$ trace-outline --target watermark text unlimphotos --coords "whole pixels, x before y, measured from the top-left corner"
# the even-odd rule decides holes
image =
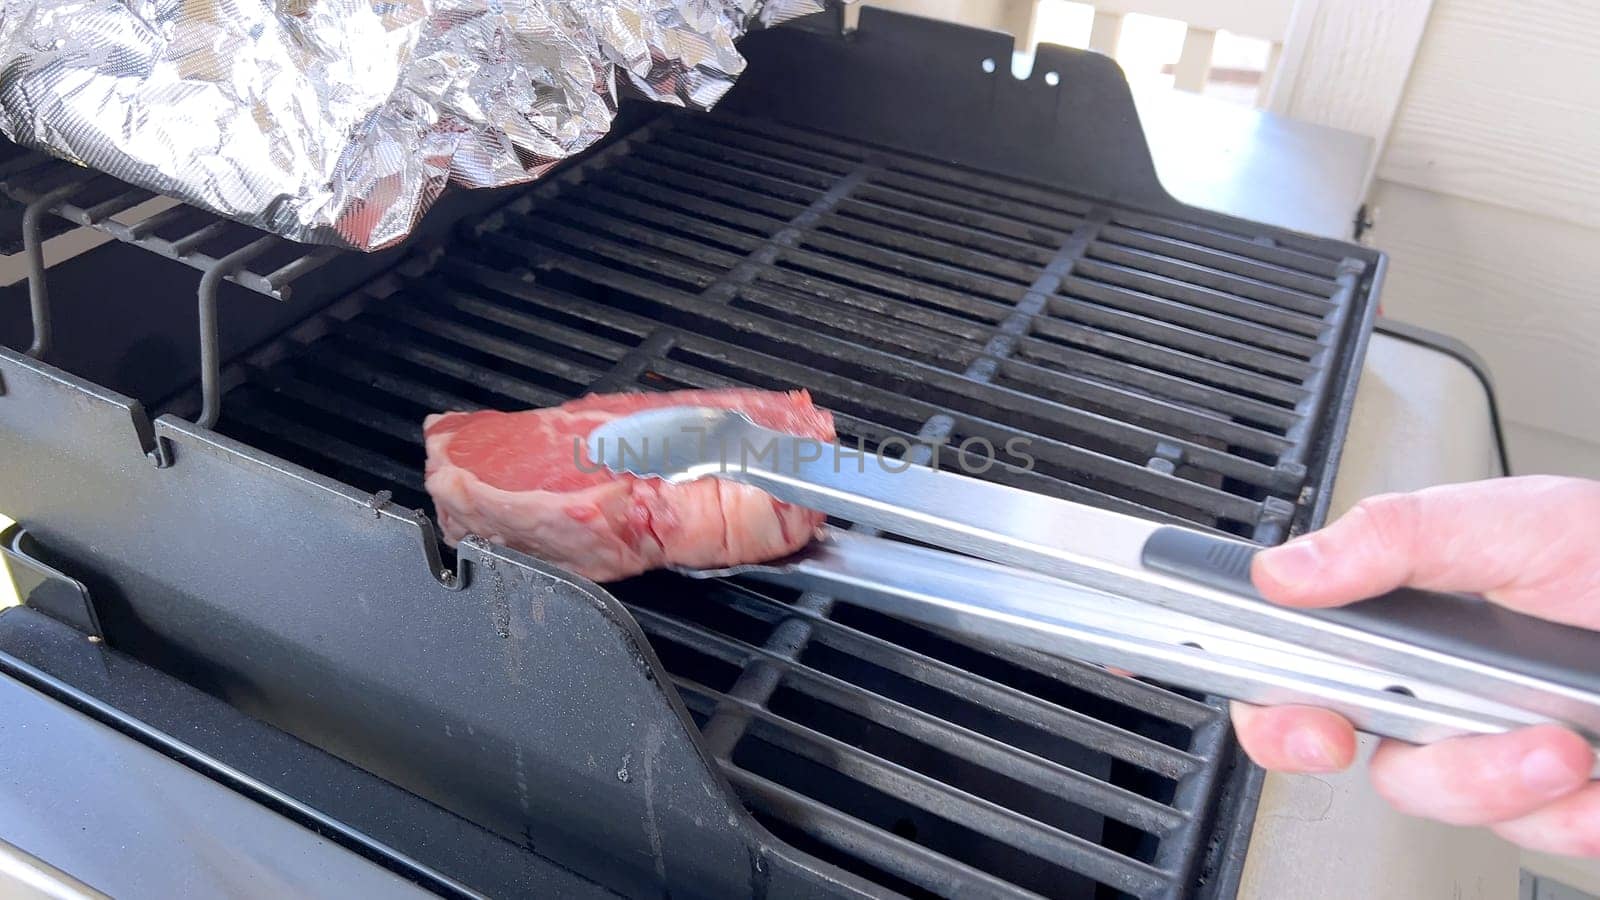
[[[672,470],[674,462],[684,455],[697,463],[714,463],[723,472],[755,469],[794,475],[817,465],[836,473],[853,471],[864,474],[873,468],[892,475],[906,471],[922,459],[927,467],[938,469],[948,460],[950,469],[966,475],[983,475],[997,466],[1020,471],[1032,471],[1036,460],[1028,451],[1032,442],[1025,436],[1013,436],[999,446],[984,437],[968,437],[956,443],[947,438],[909,440],[895,435],[868,447],[865,441],[835,444],[812,438],[787,436],[757,437],[742,436],[736,441],[712,443],[703,428],[684,427],[681,434],[632,439],[600,437],[593,448],[599,459],[617,463],[616,468],[639,472]],[[588,452],[586,439],[573,439],[573,463],[580,472],[595,472],[608,468]],[[946,446],[955,452],[941,453]]]

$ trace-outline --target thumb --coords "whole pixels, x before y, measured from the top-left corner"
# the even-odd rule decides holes
[[[1257,554],[1251,573],[1256,586],[1271,600],[1288,605],[1315,607],[1340,605],[1408,586],[1429,590],[1474,592],[1518,611],[1569,624],[1600,629],[1600,482],[1536,475],[1443,486],[1406,494],[1381,495],[1363,501],[1326,528]]]

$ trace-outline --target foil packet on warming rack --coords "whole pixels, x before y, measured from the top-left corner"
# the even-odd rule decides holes
[[[612,126],[620,84],[665,103],[710,108],[745,66],[733,42],[748,30],[820,10],[822,0],[103,0],[0,0],[0,129],[13,140],[297,241],[375,250],[402,240],[448,183],[485,188],[529,181],[598,140]]]

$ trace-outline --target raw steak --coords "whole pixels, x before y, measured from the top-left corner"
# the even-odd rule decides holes
[[[777,501],[758,489],[713,478],[680,485],[612,473],[589,459],[585,439],[600,423],[646,409],[677,405],[736,409],[765,427],[832,442],[836,436],[831,415],[813,405],[806,391],[724,390],[591,395],[551,408],[511,413],[487,411],[433,415],[425,419],[426,481],[446,540],[454,544],[469,533],[529,553],[599,581],[616,580],[666,565],[709,568],[764,561],[795,551],[806,544],[825,517],[821,513]]]

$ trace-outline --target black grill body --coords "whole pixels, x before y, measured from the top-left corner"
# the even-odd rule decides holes
[[[1026,438],[1036,464],[985,473],[1019,487],[1272,544],[1322,521],[1382,271],[1373,252],[1182,207],[1159,188],[1121,72],[1098,56],[1042,47],[1030,81],[984,72],[983,60],[1008,60],[1009,39],[867,9],[848,37],[826,18],[749,37],[751,69],[715,115],[630,107],[608,142],[526,189],[453,198],[402,251],[375,258],[298,251],[234,226],[105,224],[139,196],[92,180],[49,201],[51,213],[111,231],[119,241],[49,271],[55,338],[42,360],[0,350],[0,507],[29,531],[31,558],[82,582],[95,615],[63,615],[61,578],[33,605],[105,636],[105,644],[74,643],[30,609],[0,616],[0,666],[207,769],[198,747],[344,821],[338,839],[442,892],[613,891],[634,896],[1225,896],[1239,871],[1259,774],[1241,761],[1219,702],[1047,655],[966,642],[821,596],[657,574],[602,588],[524,556],[476,542],[452,551],[436,541],[421,480],[420,418],[434,410],[548,406],[585,392],[741,385],[810,389],[848,437],[928,463]],[[190,263],[218,290],[221,420],[198,427],[195,282],[166,256]],[[20,157],[0,164],[0,187],[22,203],[47,195],[58,167]],[[30,324],[20,295],[0,325],[10,347],[27,347]],[[415,825],[425,813],[455,823],[449,834]]]

